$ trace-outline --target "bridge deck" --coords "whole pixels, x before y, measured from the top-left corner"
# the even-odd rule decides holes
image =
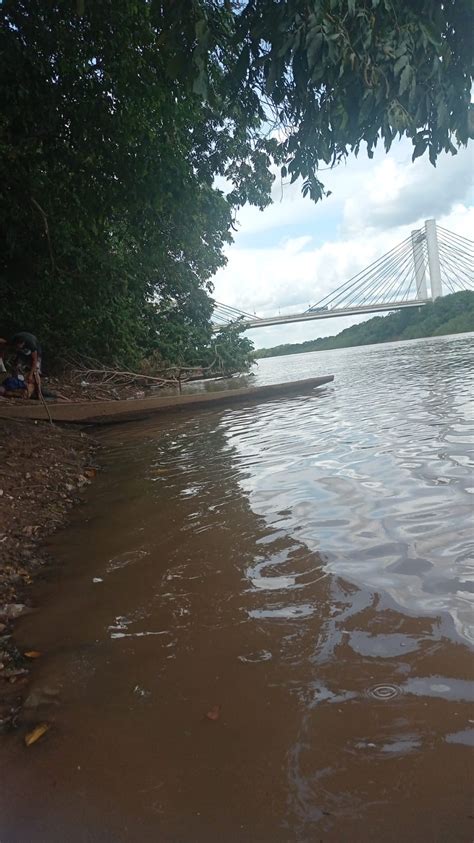
[[[335,308],[332,310],[323,310],[307,311],[303,313],[264,318],[256,318],[253,320],[242,320],[241,325],[247,330],[276,325],[294,323],[362,314],[397,310],[422,306],[428,303],[431,299],[418,299],[409,301],[396,303],[387,303],[366,305],[343,308]],[[221,326],[216,326],[214,330],[220,330]]]

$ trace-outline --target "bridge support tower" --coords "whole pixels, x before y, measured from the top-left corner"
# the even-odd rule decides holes
[[[427,292],[426,273],[424,250],[424,244],[425,234],[420,230],[413,230],[411,233],[413,259],[415,272],[416,288],[416,298],[426,300],[428,296]]]
[[[429,272],[430,277],[431,297],[434,300],[443,295],[442,288],[440,264],[436,225],[436,219],[425,220],[425,232],[427,245]]]

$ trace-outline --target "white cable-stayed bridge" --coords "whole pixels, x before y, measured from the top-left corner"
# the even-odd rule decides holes
[[[241,326],[248,330],[262,327],[354,315],[381,312],[422,306],[444,295],[461,290],[474,290],[474,275],[473,270],[474,244],[471,240],[441,227],[433,219],[425,222],[423,229],[411,231],[411,235],[369,266],[301,313],[261,317],[216,301],[212,320],[216,330],[238,321]]]

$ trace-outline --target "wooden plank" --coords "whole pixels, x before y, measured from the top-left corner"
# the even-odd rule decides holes
[[[133,420],[139,420],[152,414],[184,410],[205,409],[223,405],[230,405],[247,401],[257,401],[303,393],[333,381],[334,375],[256,387],[248,387],[182,395],[176,395],[151,398],[111,401],[65,402],[48,402],[48,407],[54,421],[60,422],[105,424]],[[38,401],[29,401],[24,404],[11,404],[5,399],[0,401],[0,418],[43,420],[47,418],[45,409]]]

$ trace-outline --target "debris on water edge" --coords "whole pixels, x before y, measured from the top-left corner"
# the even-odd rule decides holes
[[[29,746],[37,742],[50,728],[50,724],[46,723],[39,724],[32,730],[25,735],[24,741],[26,746]]]

